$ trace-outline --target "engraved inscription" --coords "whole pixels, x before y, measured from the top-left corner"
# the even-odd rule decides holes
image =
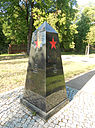
[[[57,73],[57,71],[56,64],[54,64],[53,66],[54,70],[53,68],[53,73]]]
[[[34,73],[38,73],[38,64],[35,63],[33,71]]]

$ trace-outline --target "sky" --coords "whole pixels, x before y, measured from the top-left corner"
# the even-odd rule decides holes
[[[77,0],[79,6],[80,5],[85,5],[89,3],[89,2],[94,3],[95,3],[95,0]]]

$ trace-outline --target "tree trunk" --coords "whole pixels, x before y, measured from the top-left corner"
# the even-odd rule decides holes
[[[31,13],[29,26],[27,38],[27,55],[29,55],[31,43],[32,34],[33,30],[33,22],[34,24],[33,16],[32,9],[34,5],[34,2],[32,2],[31,5]]]
[[[88,46],[86,46],[85,55],[89,55],[89,51],[90,47],[88,42]]]
[[[88,48],[87,55],[89,55],[89,49],[90,47],[88,42]]]
[[[28,21],[29,16],[29,12],[28,8],[29,10],[28,5],[28,1],[26,0],[26,14],[27,12],[26,19],[27,25],[28,27]]]

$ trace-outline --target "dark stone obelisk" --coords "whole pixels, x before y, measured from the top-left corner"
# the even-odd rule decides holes
[[[62,65],[60,47],[58,37],[58,33],[46,22],[45,22],[33,33],[32,38],[31,47],[30,51],[29,62],[27,72],[25,88],[24,94],[22,100],[21,98],[21,102],[29,108],[37,112],[40,116],[46,120],[68,103],[68,100],[66,95],[66,91],[64,77]]]

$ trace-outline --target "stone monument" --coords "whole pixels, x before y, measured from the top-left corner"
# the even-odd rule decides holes
[[[30,53],[28,66],[26,79],[25,90],[23,96],[23,97],[21,100],[22,103],[32,110],[36,111],[36,113],[40,115],[42,118],[46,120],[68,103],[68,99],[67,98],[65,84],[63,71],[61,57],[60,46],[58,38],[58,33],[46,22],[45,22],[36,30],[35,30],[32,36],[32,39]]]

